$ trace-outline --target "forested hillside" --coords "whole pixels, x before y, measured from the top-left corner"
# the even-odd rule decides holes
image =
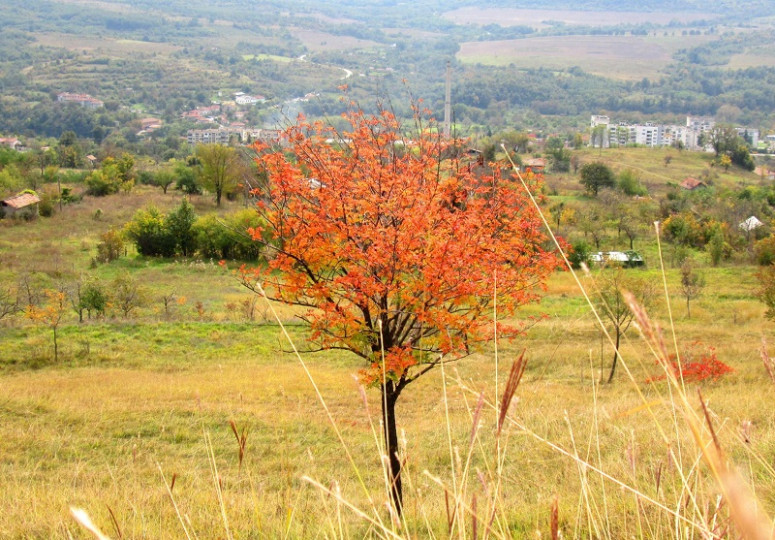
[[[312,116],[339,113],[342,82],[346,82],[351,96],[368,109],[380,98],[394,98],[409,92],[442,116],[445,65],[451,62],[453,113],[463,132],[510,127],[545,129],[584,126],[588,115],[606,112],[624,119],[675,119],[685,115],[712,115],[724,106],[737,109],[736,122],[770,130],[775,119],[775,65],[770,2],[650,2],[647,11],[637,2],[573,2],[490,3],[485,10],[466,0],[399,3],[393,1],[253,2],[25,2],[9,0],[0,28],[0,133],[57,137],[66,130],[100,141],[112,134],[133,141],[132,119],[150,114],[162,117],[165,127],[157,136],[178,136],[192,126],[181,120],[182,112],[225,99],[235,91],[261,94],[267,100],[249,112],[249,123],[268,126],[301,110]],[[84,110],[55,103],[59,92],[83,92],[105,102],[104,109]],[[287,103],[311,93],[312,99]]]

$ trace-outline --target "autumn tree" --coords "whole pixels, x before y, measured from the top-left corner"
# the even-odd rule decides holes
[[[46,303],[42,306],[30,305],[26,308],[25,314],[27,318],[34,322],[50,328],[53,334],[54,354],[54,361],[58,363],[58,329],[67,309],[67,295],[64,291],[52,290],[48,289],[44,292],[47,299]]]
[[[272,252],[268,264],[242,271],[244,283],[255,290],[263,290],[269,298],[309,309],[300,317],[310,325],[310,350],[335,349],[350,351],[363,360],[362,380],[380,389],[393,504],[401,512],[402,489],[396,416],[397,399],[411,383],[440,365],[466,356],[477,344],[493,338],[493,302],[497,299],[498,321],[514,314],[518,307],[537,298],[536,294],[558,262],[553,253],[544,250],[540,223],[520,184],[494,167],[478,178],[452,145],[425,127],[422,115],[416,114],[414,129],[408,135],[390,111],[382,110],[374,117],[355,110],[344,115],[349,127],[342,134],[322,123],[300,123],[285,131],[286,146],[282,152],[259,147],[258,166],[268,174],[258,207],[266,228],[252,230],[253,238]],[[498,323],[499,334],[513,337],[520,328]]]
[[[228,193],[236,187],[241,176],[242,168],[235,148],[219,144],[199,144],[196,149],[196,156],[199,162],[198,174],[203,186],[214,194],[216,199],[216,205],[220,206],[223,195]]]

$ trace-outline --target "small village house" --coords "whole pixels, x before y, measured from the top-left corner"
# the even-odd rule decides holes
[[[38,215],[38,204],[41,200],[35,193],[23,193],[3,200],[0,204],[0,213],[3,217],[10,218],[32,219]]]
[[[691,191],[696,189],[701,188],[707,187],[705,183],[698,179],[691,177],[687,177],[684,181],[679,184],[681,188]]]

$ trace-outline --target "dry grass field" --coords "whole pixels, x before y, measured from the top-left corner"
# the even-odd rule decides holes
[[[60,329],[61,362],[51,361],[51,331],[18,316],[0,324],[0,496],[5,501],[0,516],[0,538],[87,538],[68,512],[71,505],[83,508],[110,538],[365,538],[484,537],[579,537],[616,538],[679,538],[733,537],[740,532],[729,520],[741,503],[753,513],[754,499],[716,481],[713,442],[699,399],[704,401],[719,445],[741,484],[750,486],[766,514],[775,515],[775,472],[770,464],[775,443],[775,415],[770,404],[773,386],[760,360],[761,341],[774,331],[756,297],[753,266],[703,268],[708,285],[687,316],[674,267],[664,274],[671,306],[660,292],[648,314],[659,323],[667,350],[682,352],[699,340],[735,371],[719,380],[674,385],[646,380],[661,373],[654,337],[631,328],[622,345],[622,362],[612,385],[599,382],[608,370],[613,352],[570,272],[559,272],[552,278],[540,304],[527,306],[518,317],[530,325],[521,339],[484,350],[421,379],[400,398],[398,412],[405,463],[406,511],[402,522],[391,521],[381,465],[378,390],[358,388],[359,360],[337,351],[302,355],[307,373],[265,305],[256,320],[248,321],[228,306],[248,296],[230,273],[207,261],[159,261],[128,255],[112,263],[89,268],[99,234],[128,220],[137,209],[152,203],[167,211],[179,204],[180,197],[142,188],[131,194],[84,200],[52,218],[29,223],[0,222],[0,282],[5,285],[24,270],[38,270],[52,285],[84,273],[107,280],[126,269],[151,292],[151,302],[127,320],[116,313],[80,324],[69,311]],[[524,349],[529,362],[499,437],[496,412],[511,365]],[[662,283],[655,241],[646,239],[647,269],[627,271]],[[173,290],[188,300],[168,318],[161,313],[158,295]],[[243,462],[230,421],[247,434]],[[578,278],[593,297],[599,270]],[[295,345],[304,347],[304,328],[294,325],[288,329]],[[193,200],[198,214],[216,210],[207,198]],[[293,310],[277,306],[280,322],[294,323]],[[670,166],[692,167],[682,156]],[[632,158],[646,169],[649,158]]]
[[[674,186],[684,181],[687,177],[702,178],[708,175],[713,178],[713,184],[723,188],[732,189],[761,184],[763,179],[754,173],[735,167],[726,171],[720,167],[711,166],[714,155],[710,153],[687,152],[681,153],[673,148],[613,148],[602,151],[586,148],[579,151],[578,155],[582,163],[600,161],[611,167],[617,174],[627,169],[635,171],[653,198],[664,195],[670,185]],[[563,175],[563,184],[567,189],[581,191],[583,186],[579,184],[577,178]],[[556,180],[550,176],[546,179],[552,186]],[[665,165],[665,156],[671,157],[670,163]]]
[[[657,77],[672,60],[672,56],[677,49],[686,47],[690,44],[698,45],[708,40],[707,36],[674,37],[612,36],[552,36],[500,41],[469,42],[462,44],[457,56],[462,62],[530,69],[542,68],[560,70],[576,66],[590,73],[617,79],[634,80]]]

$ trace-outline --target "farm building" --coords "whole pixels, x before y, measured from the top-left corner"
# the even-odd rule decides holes
[[[700,180],[692,177],[687,177],[684,181],[679,184],[681,188],[691,191],[695,189],[702,188],[706,187],[706,184]]]
[[[611,264],[620,265],[626,268],[644,266],[644,261],[642,257],[639,253],[630,250],[624,252],[614,251],[593,253],[589,256],[591,261],[599,265]]]
[[[15,217],[29,219],[38,215],[38,204],[41,200],[36,194],[28,193],[23,193],[16,196],[5,199],[0,204],[0,213],[5,217]]]
[[[536,173],[543,172],[546,167],[546,160],[542,158],[534,158],[530,159],[526,159],[523,163],[524,169],[529,169]]]

